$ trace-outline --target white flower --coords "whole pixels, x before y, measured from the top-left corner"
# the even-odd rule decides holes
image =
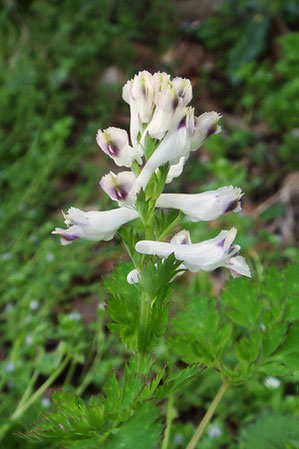
[[[142,128],[142,123],[148,123],[152,115],[154,107],[155,89],[157,83],[149,72],[145,71],[141,71],[131,80],[126,83],[123,88],[122,95],[124,101],[128,103],[130,107],[130,132],[132,144],[134,148],[139,148],[137,137]]]
[[[243,257],[237,256],[241,247],[232,244],[235,238],[237,232],[234,227],[229,231],[221,231],[217,237],[195,244],[187,244],[183,245],[163,242],[151,241],[139,241],[135,247],[137,251],[143,254],[148,254],[157,255],[163,257],[167,257],[173,253],[177,259],[182,261],[187,269],[193,272],[206,271],[212,271],[221,266],[226,267],[231,270],[234,275],[240,275],[251,276],[249,268]]]
[[[180,245],[192,244],[191,239],[189,231],[185,230],[182,230],[175,234],[170,241],[170,243]]]
[[[71,207],[68,211],[65,217],[65,222],[69,227],[66,229],[57,228],[51,233],[61,235],[61,244],[65,246],[71,244],[75,239],[84,238],[88,240],[99,241],[103,240],[108,241],[112,239],[119,228],[119,227],[128,222],[139,217],[139,215],[137,211],[125,207],[106,211],[96,211],[84,212],[77,208]]]
[[[177,164],[182,156],[188,156],[191,151],[197,150],[204,141],[212,134],[219,133],[221,129],[217,124],[221,116],[214,112],[202,114],[200,117],[194,117],[194,109],[190,107],[185,107],[182,109],[183,113],[179,122],[175,120],[172,127],[146,163],[141,173],[137,179],[138,189],[145,188],[151,176],[156,169],[168,162],[171,164]]]
[[[51,402],[49,398],[45,397],[44,396],[41,400],[41,404],[43,408],[50,408],[51,404]]]
[[[138,189],[145,188],[151,176],[157,168],[169,162],[173,164],[177,164],[182,156],[186,156],[189,152],[190,136],[193,132],[194,124],[194,112],[193,108],[183,108],[183,115],[179,123],[174,127],[176,128],[170,130],[151,156],[146,163],[141,173],[137,179]]]
[[[27,335],[29,336],[26,336],[25,341],[27,345],[31,345],[33,342],[33,337],[31,335]]]
[[[191,101],[192,97],[192,86],[190,80],[185,78],[184,78],[177,77],[172,80],[172,85],[174,88],[179,99],[181,104],[185,106]]]
[[[240,188],[230,186],[226,186],[218,189],[197,194],[161,194],[156,203],[156,207],[170,208],[179,209],[194,222],[201,221],[208,221],[216,219],[223,214],[230,211],[239,212],[241,208],[240,200],[243,194]]]
[[[8,362],[5,367],[4,369],[6,373],[10,373],[14,371],[15,367],[15,364],[12,362]]]
[[[33,310],[37,310],[39,307],[39,302],[36,300],[34,300],[30,302],[30,309]]]
[[[264,382],[266,387],[269,388],[277,389],[280,385],[280,380],[274,377],[267,377]]]
[[[75,311],[76,312],[71,312],[69,315],[69,320],[72,321],[80,321],[81,319],[81,314],[79,312]]]
[[[190,244],[191,240],[189,231],[185,230],[182,230],[173,236],[170,242],[170,243],[179,245]],[[133,270],[128,273],[127,278],[127,282],[130,284],[134,284],[139,282],[140,278],[140,272],[136,269]],[[177,277],[182,275],[184,273],[181,271],[176,274],[172,280],[172,281]],[[185,269],[184,263],[179,266],[179,269]],[[157,264],[154,265],[157,267]]]
[[[214,134],[219,134],[221,131],[221,126],[218,125],[218,122],[221,117],[221,115],[213,111],[214,112],[207,112],[203,114],[198,117],[195,117],[195,123],[194,132],[191,139],[190,146],[190,151],[196,151],[208,137]]]
[[[214,439],[219,438],[222,433],[221,428],[219,426],[215,425],[210,425],[207,431],[208,434],[210,438]]]
[[[111,199],[116,200],[120,206],[129,206],[134,204],[136,200],[137,193],[136,178],[133,172],[124,171],[117,174],[116,175],[112,172],[102,177],[99,184],[104,191],[109,195]]]
[[[96,140],[98,144],[104,152],[110,156],[118,166],[130,167],[135,159],[136,159],[138,163],[141,163],[141,152],[135,148],[131,147],[129,144],[128,136],[126,131],[118,128],[110,127],[103,131],[98,130]]]
[[[185,164],[189,156],[189,155],[185,156],[182,156],[177,164],[174,164],[170,166],[167,176],[166,180],[166,184],[167,184],[171,183],[173,179],[179,177],[181,174],[183,170]]]

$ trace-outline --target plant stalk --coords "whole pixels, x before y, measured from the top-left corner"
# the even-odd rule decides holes
[[[199,425],[197,429],[189,443],[186,449],[195,449],[195,448],[203,433],[206,427],[209,423],[214,414],[214,413],[224,394],[229,386],[230,385],[223,382],[219,390],[207,411]]]
[[[167,411],[166,422],[166,426],[162,443],[161,449],[168,449],[168,447],[172,422],[176,415],[175,413],[174,406],[174,395],[170,394],[168,401]]]

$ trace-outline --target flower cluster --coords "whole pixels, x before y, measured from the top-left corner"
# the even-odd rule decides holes
[[[98,131],[96,138],[98,144],[103,151],[113,159],[117,166],[131,169],[116,174],[112,171],[100,180],[100,187],[121,207],[107,211],[95,211],[85,212],[72,207],[65,216],[66,229],[56,228],[53,233],[61,235],[61,243],[66,246],[79,238],[91,240],[110,240],[121,226],[130,221],[142,217],[137,205],[139,193],[144,192],[155,182],[162,167],[167,168],[166,176],[162,187],[181,174],[190,153],[198,149],[208,137],[221,131],[218,122],[221,116],[215,112],[207,112],[197,117],[193,114],[195,109],[188,105],[192,98],[192,87],[189,80],[182,78],[171,79],[166,73],[151,74],[145,70],[127,82],[123,88],[123,98],[130,106],[130,138],[125,130],[112,127]],[[240,247],[232,243],[236,236],[236,228],[229,231],[221,231],[217,237],[200,243],[191,243],[190,237],[184,230],[168,242],[149,240],[138,241],[135,248],[138,253],[167,257],[174,252],[176,260],[182,261],[180,268],[196,272],[203,270],[210,271],[222,266],[228,268],[234,276],[244,275],[250,277],[250,272],[244,258],[238,255]],[[237,212],[241,210],[240,200],[242,196],[241,188],[226,186],[219,189],[197,194],[161,194],[153,198],[155,208],[170,208],[179,210],[193,222],[213,220],[230,211]],[[134,270],[128,275],[128,282],[133,283],[138,282],[139,272]]]

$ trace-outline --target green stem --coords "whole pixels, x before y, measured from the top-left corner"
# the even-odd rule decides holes
[[[182,218],[182,214],[180,212],[177,217],[173,220],[165,230],[159,235],[157,240],[161,241],[165,239],[172,230],[175,227],[179,224]]]
[[[72,361],[69,368],[63,384],[63,388],[65,389],[68,388],[69,385],[73,377],[74,371],[76,366],[76,362],[73,360]]]
[[[203,432],[210,421],[216,409],[229,385],[223,382],[219,390],[210,406],[199,425],[197,429],[189,443],[186,449],[195,449],[195,448],[203,433]]]
[[[57,368],[52,374],[30,398],[26,402],[19,405],[9,420],[13,421],[19,418],[47,389],[54,381],[60,374],[64,369],[68,363],[70,359],[70,357],[66,357],[64,360]]]
[[[142,295],[141,300],[140,315],[140,319],[138,333],[138,350],[140,354],[139,357],[139,361],[141,360],[141,356],[146,352],[148,336],[149,329],[148,326],[148,321],[150,309],[150,304],[147,300],[143,292]]]
[[[60,365],[40,388],[27,400],[25,400],[25,396],[27,397],[28,393],[27,388],[24,394],[15,411],[8,420],[9,421],[0,427],[0,441],[2,441],[5,435],[10,428],[13,424],[13,422],[19,418],[44,392],[54,381],[64,369],[68,363],[71,357],[66,357],[64,361]],[[32,385],[32,381],[30,384]]]
[[[169,396],[167,409],[166,426],[164,434],[164,436],[162,444],[161,449],[168,449],[170,434],[172,422],[176,415],[175,413],[174,406],[174,396],[175,395],[171,394]]]

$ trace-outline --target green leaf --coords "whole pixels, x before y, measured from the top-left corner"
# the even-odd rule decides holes
[[[241,39],[238,39],[236,45],[231,50],[229,54],[228,64],[227,69],[230,77],[234,82],[238,81],[237,73],[242,64],[255,60],[264,49],[266,40],[265,39],[270,23],[270,18],[266,15],[254,15],[244,30],[241,36]]]
[[[137,347],[137,334],[139,322],[140,310],[140,294],[134,285],[130,285],[126,280],[127,273],[133,268],[129,264],[124,262],[115,268],[115,271],[108,277],[106,277],[103,283],[104,288],[106,288],[110,294],[108,298],[106,309],[114,323],[108,323],[109,328],[113,331],[119,334],[122,340],[129,350],[136,351]]]
[[[187,383],[195,377],[202,373],[206,368],[204,365],[198,363],[196,364],[187,366],[186,368],[177,373],[170,377],[164,382],[162,386],[159,387],[155,393],[154,397],[159,400],[165,398],[171,393],[181,388],[185,384]]]
[[[282,364],[278,362],[272,362],[260,367],[260,370],[266,374],[268,376],[283,376],[291,374],[291,369]]]
[[[254,362],[257,358],[259,354],[261,346],[262,338],[261,332],[257,332],[250,334],[247,338],[246,336],[242,337],[240,341],[235,345],[235,353],[238,359],[246,361],[250,364]]]
[[[250,329],[254,329],[260,316],[262,307],[261,301],[257,293],[257,288],[253,280],[249,278],[230,279],[230,282],[226,284],[226,288],[222,293],[221,297],[226,306],[226,314],[237,324],[246,327]]]
[[[43,352],[36,367],[38,371],[42,374],[47,375],[53,372],[58,366],[61,360],[62,355],[60,351],[57,348],[55,351],[49,352]]]
[[[268,328],[264,331],[263,336],[263,340],[262,344],[263,354],[264,357],[270,356],[277,348],[278,346],[281,342],[286,332],[287,327],[287,323],[278,323],[269,328]]]
[[[289,329],[286,337],[284,341],[278,350],[275,354],[275,358],[282,362],[286,365],[292,368],[299,369],[299,350],[298,346],[299,338],[299,322],[295,322]]]
[[[217,305],[217,301],[205,297],[197,296],[193,296],[190,302],[187,303],[185,307],[172,321],[173,336],[170,339],[171,346],[182,358],[187,363],[192,363],[201,362],[211,367],[212,366],[218,367],[218,362],[230,338],[232,327],[230,323],[221,325]]]
[[[138,409],[131,418],[118,429],[117,429],[112,437],[103,447],[106,449],[127,449],[131,448],[138,449],[156,449],[159,441],[162,428],[161,424],[157,420],[160,413],[159,409],[151,403],[146,403]]]
[[[298,422],[295,416],[290,415],[286,416],[272,415],[264,415],[255,423],[250,425],[245,429],[241,431],[239,442],[240,449],[250,449],[254,448],[261,449],[283,449],[287,447],[287,443],[294,441],[298,441],[299,437],[299,429]]]

